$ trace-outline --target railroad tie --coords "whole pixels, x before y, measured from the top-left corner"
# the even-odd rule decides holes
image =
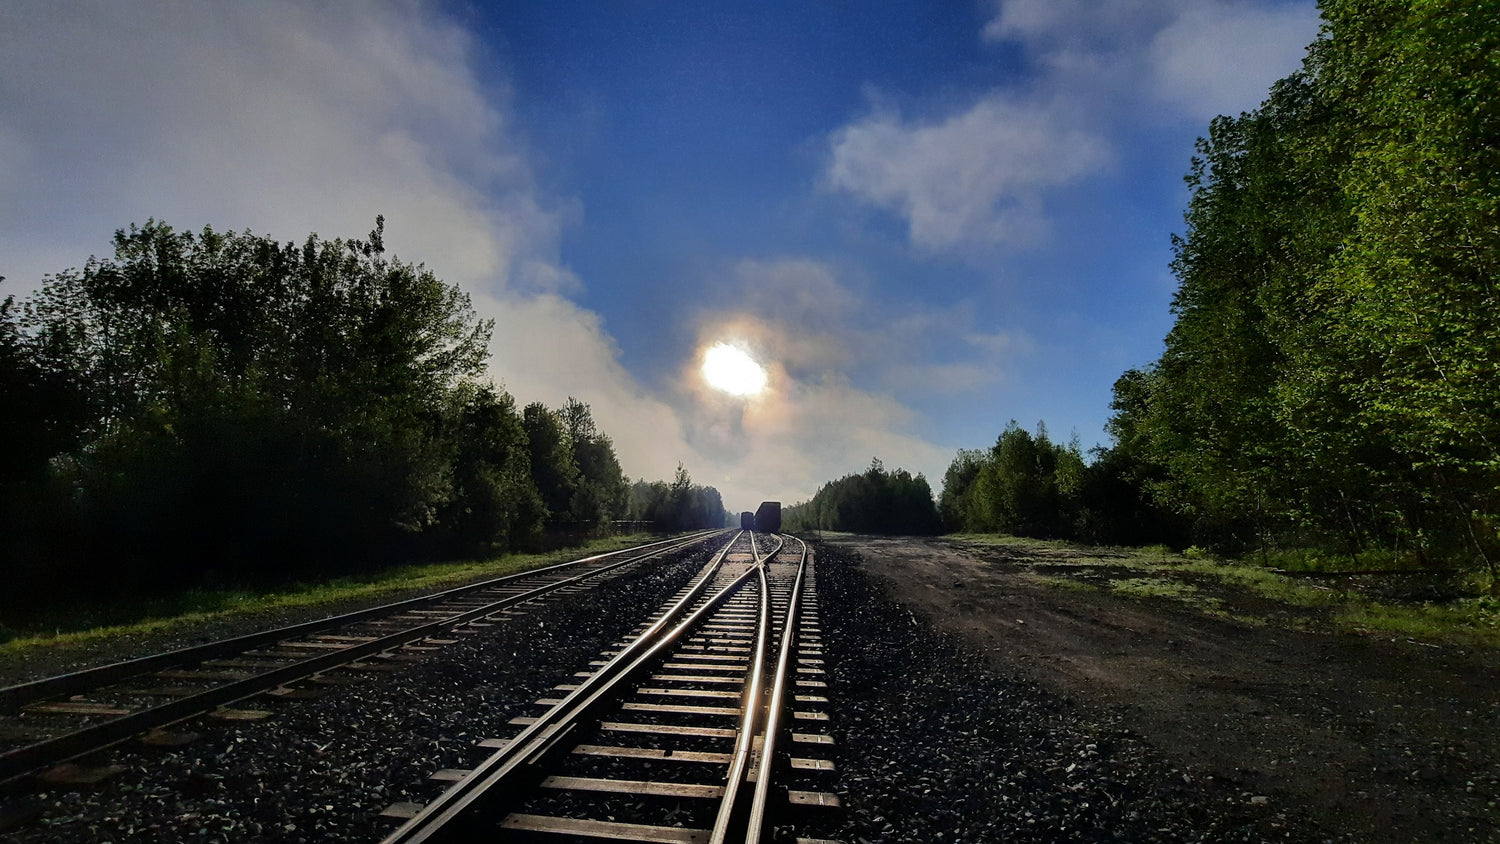
[[[516,813],[508,816],[501,822],[501,828],[521,831],[585,837],[648,842],[652,844],[706,844],[710,839],[710,830],[702,830],[573,818],[556,817]]]

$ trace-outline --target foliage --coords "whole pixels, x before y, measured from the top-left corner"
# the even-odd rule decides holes
[[[1494,567],[1500,518],[1500,381],[1494,377],[1500,360],[1500,242],[1494,226],[1500,210],[1500,35],[1491,10],[1475,0],[1325,0],[1323,32],[1300,73],[1278,83],[1259,110],[1215,120],[1187,179],[1194,191],[1173,266],[1179,281],[1174,324],[1161,359],[1117,383],[1115,429],[1128,437],[1131,452],[1163,472],[1146,483],[1153,495],[1193,519],[1195,540],[1223,548],[1313,542],[1356,555],[1373,546],[1430,559],[1463,551]]]
[[[529,448],[531,473],[546,509],[550,523],[556,525],[572,521],[571,504],[579,486],[580,474],[574,453],[572,440],[558,415],[538,402],[527,405],[523,413],[525,433]]]
[[[628,494],[628,519],[633,521],[652,522],[657,530],[671,532],[723,527],[732,523],[738,524],[724,508],[721,495],[715,487],[695,485],[683,465],[679,463],[672,483],[639,481],[630,486]]]
[[[531,473],[541,497],[549,531],[585,537],[613,520],[624,516],[628,505],[627,481],[619,465],[611,440],[597,429],[588,405],[569,397],[563,408],[553,411],[538,403],[529,404],[523,411],[523,424],[529,449]]]
[[[1190,166],[1186,232],[1174,240],[1175,322],[1157,362],[1124,373],[1113,387],[1112,445],[1086,464],[1076,445],[1064,446],[1010,424],[989,450],[960,450],[945,474],[939,510],[945,530],[1074,539],[1115,544],[1159,543],[1232,554],[1254,549],[1263,563],[1285,558],[1284,548],[1311,549],[1352,569],[1442,565],[1463,557],[1484,565],[1492,590],[1500,587],[1500,285],[1500,33],[1491,4],[1474,0],[1323,0],[1324,28],[1300,72],[1278,82],[1255,111],[1213,120]],[[850,476],[788,512],[789,524],[870,531],[863,500],[864,476]]]
[[[1085,462],[1076,435],[1069,444],[1052,443],[1042,423],[1033,435],[1011,421],[989,450],[960,450],[947,470],[940,505],[943,527],[950,532],[1005,534],[1043,539],[1056,538],[1111,544],[1179,543],[1183,535],[1182,520],[1158,502],[1150,489],[1162,472],[1137,454],[1130,433],[1119,427],[1114,448],[1096,450],[1093,462]]]
[[[1012,420],[988,451],[960,451],[946,473],[942,502],[942,522],[951,530],[981,533],[999,533],[1046,538],[1072,535],[1071,524],[1076,518],[1083,462],[1076,446],[1062,446],[1051,442],[1042,425],[1035,436],[1023,430]]]
[[[827,530],[885,534],[936,534],[942,527],[929,485],[921,473],[914,477],[902,468],[889,473],[877,457],[864,474],[855,474],[824,484],[810,501],[783,509],[783,525],[786,530]]]
[[[535,404],[520,415],[511,396],[480,380],[492,325],[477,318],[466,295],[423,268],[386,255],[381,218],[367,239],[327,240],[311,235],[301,246],[247,233],[179,232],[156,220],[115,233],[113,257],[50,276],[30,300],[0,304],[0,427],[9,447],[0,468],[0,515],[17,528],[0,537],[0,551],[9,563],[8,599],[17,603],[47,592],[58,577],[72,577],[100,592],[178,589],[197,582],[278,579],[309,570],[353,571],[400,559],[498,551],[535,542],[547,520],[597,526],[623,513],[625,482],[609,440],[595,429],[587,405],[573,401],[559,413]]]
[[[614,451],[611,439],[598,430],[588,405],[570,397],[558,415],[572,445],[573,455],[579,474],[570,505],[575,523],[596,526],[625,515],[629,501],[629,487]]]
[[[1034,437],[1022,429],[1012,420],[996,441],[974,481],[968,509],[963,515],[966,530],[982,532],[998,532],[1041,538],[1068,536],[1077,513],[1083,466],[1082,457],[1076,445],[1064,446],[1051,442],[1043,425]]]
[[[452,472],[452,493],[438,514],[451,552],[464,554],[465,550],[502,549],[533,544],[542,528],[546,511],[532,474],[532,458],[528,445],[527,433],[512,397],[489,386],[464,384],[451,396],[446,433],[456,448]]]
[[[974,449],[961,449],[946,471],[938,507],[944,529],[949,532],[958,532],[966,529],[972,504],[974,484],[989,458],[986,451]]]

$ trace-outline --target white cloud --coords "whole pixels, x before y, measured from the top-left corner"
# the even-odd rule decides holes
[[[886,301],[849,285],[831,265],[803,257],[739,261],[731,272],[738,290],[730,290],[735,308],[705,311],[699,318],[700,346],[727,339],[745,343],[752,351],[785,367],[792,377],[808,382],[836,376],[892,390],[905,399],[962,392],[1002,382],[1018,357],[1031,351],[1030,339],[1010,331],[993,332],[977,329],[974,308],[967,302],[940,308],[918,300]]]
[[[476,310],[495,321],[492,368],[519,402],[540,401],[557,408],[571,395],[589,404],[600,427],[612,437],[625,472],[636,478],[669,478],[680,460],[698,482],[716,486],[732,509],[752,509],[760,499],[776,499],[789,503],[809,497],[823,482],[866,467],[873,456],[939,482],[954,451],[920,436],[921,415],[895,396],[884,379],[898,361],[937,334],[942,319],[872,322],[870,306],[852,293],[826,266],[802,258],[783,261],[741,261],[733,271],[746,291],[741,301],[765,310],[704,315],[701,347],[727,336],[749,345],[770,371],[770,390],[748,402],[707,389],[694,358],[685,362],[676,382],[660,393],[646,388],[619,362],[619,353],[600,316],[557,294],[476,296]],[[857,387],[846,373],[855,363],[876,360],[879,370],[869,375],[876,387]],[[932,389],[936,369],[915,375],[915,389]],[[992,338],[963,344],[989,354]]]
[[[690,442],[696,450],[695,480],[716,485],[725,495],[728,507],[752,510],[757,499],[770,498],[789,503],[809,498],[823,482],[864,469],[877,455],[891,468],[899,466],[938,482],[955,450],[930,442],[915,431],[921,417],[890,394],[858,388],[840,374],[829,372],[798,379],[771,361],[771,387],[765,394],[747,402],[725,399],[686,387],[678,410]]]
[[[1253,108],[1265,99],[1272,83],[1297,69],[1319,26],[1316,9],[1310,5],[1271,7],[1245,3],[1195,2],[1184,8],[1179,16],[1155,35],[1147,51],[1153,92],[1163,101],[1175,104],[1184,114],[1203,121],[1219,114],[1235,114]]]
[[[1298,69],[1306,48],[1317,35],[1319,18],[1315,2],[1276,0],[1002,0],[982,33],[986,41],[1017,41],[1054,76],[1041,84],[1069,88],[1086,97],[1088,90],[1106,90],[1135,106],[1145,99],[1168,107],[1173,117],[1204,123],[1217,114],[1235,114],[1255,107],[1264,99],[1272,83]]]
[[[422,258],[443,277],[467,284],[507,283],[536,250],[555,245],[560,215],[542,205],[531,190],[523,152],[508,130],[503,110],[505,90],[483,90],[468,67],[472,49],[469,34],[415,2],[299,4],[272,1],[240,4],[150,3],[76,5],[45,2],[10,4],[0,31],[0,158],[0,195],[25,199],[0,206],[0,272],[12,278],[12,289],[37,284],[42,274],[80,264],[91,253],[106,253],[112,230],[153,216],[184,228],[250,229],[290,240],[314,231],[327,236],[363,234],[384,212],[390,240],[408,257]]]
[[[539,400],[556,409],[571,396],[590,405],[596,422],[612,439],[625,472],[635,478],[669,478],[679,460],[694,468],[704,461],[688,442],[677,409],[647,392],[619,362],[619,351],[598,315],[559,295],[543,294],[535,296],[475,297],[476,311],[496,321],[491,344],[491,370],[521,404]]]
[[[1109,159],[1108,147],[1099,137],[1077,125],[1056,103],[1028,103],[1000,94],[990,94],[965,111],[935,122],[907,122],[891,111],[877,111],[833,134],[828,178],[831,184],[879,207],[899,213],[908,223],[911,242],[927,249],[944,249],[967,243],[1028,245],[1036,242],[1046,233],[1040,212],[1044,190],[1072,182],[1103,167]]]
[[[1139,38],[1140,33],[1159,27],[1171,16],[1173,7],[1201,0],[1000,0],[991,3],[996,13],[981,32],[986,41],[1015,40],[1051,53],[1068,50],[1091,50],[1108,49],[1111,44],[1127,43]]]
[[[890,396],[857,389],[843,379],[830,375],[818,380],[794,383],[773,407],[758,414],[747,414],[746,423],[757,459],[745,462],[744,469],[757,475],[758,489],[784,489],[783,498],[809,497],[824,482],[867,467],[872,457],[879,457],[891,468],[901,467],[926,474],[932,484],[938,483],[955,450],[931,443],[911,431],[918,420],[914,412]]]
[[[1316,37],[1318,17],[1315,3],[1265,0],[1000,0],[980,36],[985,42],[1017,42],[1035,67],[1017,86],[978,93],[969,107],[935,120],[908,120],[882,107],[831,134],[826,182],[864,202],[893,213],[906,223],[911,244],[930,251],[957,251],[994,244],[1033,245],[1047,235],[1047,200],[1056,189],[1078,183],[1101,171],[1121,153],[1110,141],[1121,127],[1153,122],[1188,123],[1205,128],[1212,116],[1255,108],[1274,81],[1298,69],[1305,47]]]

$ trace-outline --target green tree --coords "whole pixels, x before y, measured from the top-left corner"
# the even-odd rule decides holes
[[[1198,536],[1232,545],[1251,540],[1332,542],[1354,551],[1375,544],[1449,554],[1462,547],[1493,564],[1500,478],[1497,366],[1500,361],[1500,308],[1493,282],[1500,260],[1493,222],[1500,210],[1500,165],[1493,141],[1500,126],[1500,36],[1491,7],[1475,0],[1325,0],[1323,32],[1300,73],[1278,83],[1263,106],[1238,118],[1216,118],[1188,179],[1194,191],[1173,267],[1180,281],[1166,352],[1150,370],[1148,400],[1129,414],[1130,454],[1166,471],[1152,491],[1195,520]]]
[[[944,528],[949,532],[967,530],[973,521],[971,512],[973,487],[986,461],[986,453],[979,449],[961,449],[945,473],[939,507]]]
[[[1369,445],[1365,477],[1406,526],[1443,535],[1431,537],[1444,544],[1463,543],[1493,568],[1497,550],[1493,529],[1500,510],[1500,416],[1500,384],[1494,376],[1500,357],[1500,300],[1494,281],[1500,273],[1500,242],[1494,231],[1500,213],[1500,155],[1493,140],[1500,131],[1500,37],[1492,4],[1473,1],[1410,2],[1329,0],[1323,7],[1327,25],[1316,54],[1326,98],[1339,109],[1330,144],[1348,156],[1338,183],[1352,211],[1350,230],[1328,269],[1311,288],[1309,300],[1336,319],[1325,320],[1321,347],[1307,349],[1313,377],[1289,392],[1301,408],[1326,395],[1337,395],[1343,423]],[[1311,420],[1321,429],[1330,421],[1320,414]]]
[[[610,438],[599,431],[592,417],[589,405],[570,397],[559,414],[573,448],[575,461],[579,470],[579,481],[570,506],[577,521],[598,524],[624,517],[629,504],[629,486],[616,456]]]
[[[156,221],[116,232],[114,257],[51,276],[23,309],[20,327],[43,381],[80,386],[87,413],[76,449],[55,461],[54,482],[68,487],[96,550],[85,555],[131,560],[111,573],[116,582],[180,579],[216,567],[247,573],[303,565],[314,559],[337,565],[402,552],[435,522],[451,491],[451,447],[440,435],[449,392],[480,373],[491,325],[476,318],[465,295],[421,267],[385,256],[382,219],[367,240],[324,240],[311,235],[300,247],[245,233],[180,233]]]
[[[530,452],[525,428],[511,396],[490,386],[465,385],[452,396],[451,437],[454,445],[453,492],[440,514],[440,521],[458,552],[503,550],[535,541],[543,526],[546,510],[532,477]]]
[[[723,506],[721,494],[713,487],[694,484],[686,468],[679,462],[672,484],[661,481],[636,481],[630,488],[627,518],[631,520],[653,522],[657,531],[672,532],[721,527],[729,523],[729,515]]]
[[[525,406],[523,420],[530,452],[531,473],[548,513],[549,526],[572,525],[576,520],[572,508],[574,497],[578,490],[580,474],[574,453],[572,440],[558,415],[538,401]]]
[[[888,472],[879,458],[874,458],[865,473],[849,475],[824,484],[809,502],[799,503],[783,510],[783,525],[786,530],[824,529],[882,534],[934,534],[941,531],[942,525],[929,484],[921,474],[913,476],[903,468]]]
[[[0,441],[6,444],[0,452],[0,496],[33,494],[45,480],[48,462],[54,456],[75,447],[89,418],[89,409],[82,385],[74,383],[61,373],[45,365],[31,339],[23,333],[13,297],[6,297],[0,304]]]

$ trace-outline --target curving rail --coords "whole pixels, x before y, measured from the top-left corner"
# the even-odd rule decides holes
[[[576,684],[559,686],[565,697],[537,701],[548,709],[538,716],[515,719],[524,729],[487,759],[471,771],[445,772],[459,777],[448,790],[385,839],[385,844],[486,839],[511,840],[605,839],[657,842],[755,842],[764,835],[780,717],[795,670],[792,644],[802,594],[809,589],[807,548],[799,540],[794,562],[780,562],[785,540],[760,538],[745,532],[725,546],[688,588],[647,627]],[[732,717],[737,727],[719,726]]]

